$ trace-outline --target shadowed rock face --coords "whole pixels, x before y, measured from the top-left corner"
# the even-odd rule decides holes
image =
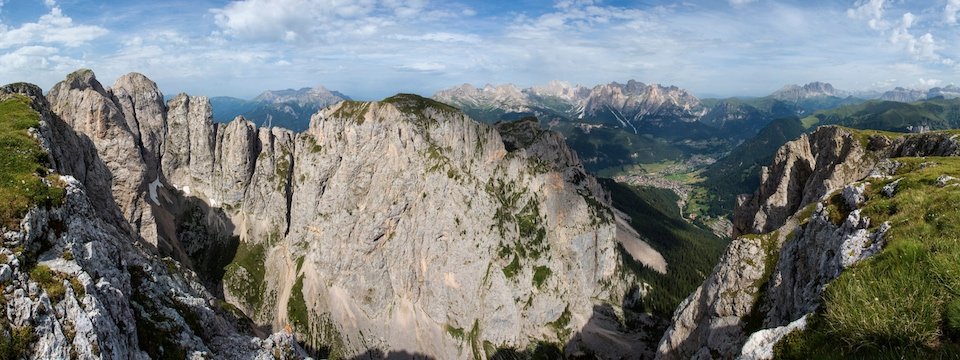
[[[67,165],[61,171],[91,180],[91,187],[111,196],[90,195],[119,226],[146,246],[147,252],[171,257],[198,273],[194,290],[225,297],[266,330],[292,330],[309,346],[351,356],[376,347],[390,353],[403,351],[441,358],[469,358],[486,347],[524,347],[535,339],[563,343],[588,324],[598,302],[619,303],[634,281],[621,273],[616,243],[618,228],[607,196],[558,134],[520,126],[511,131],[477,123],[451,107],[412,95],[399,95],[380,102],[343,102],[316,113],[307,132],[297,133],[278,128],[259,128],[241,117],[227,124],[213,124],[208,99],[181,94],[164,104],[155,84],[137,73],[124,76],[110,89],[103,89],[90,71],[79,71],[54,87],[47,96],[53,113],[90,148],[79,166]],[[65,148],[52,156],[74,156]],[[590,332],[605,333],[592,324]]]
[[[167,259],[163,259],[131,235],[131,225],[122,215],[138,215],[140,219],[149,214],[143,207],[122,210],[114,200],[111,185],[136,189],[140,187],[115,178],[114,169],[122,170],[119,157],[106,163],[98,154],[116,149],[110,139],[100,138],[102,151],[89,136],[118,136],[117,141],[133,141],[134,137],[123,137],[125,124],[105,99],[103,90],[89,73],[74,73],[52,96],[81,130],[90,134],[76,130],[54,113],[39,89],[30,85],[8,86],[0,89],[0,99],[14,93],[32,98],[32,108],[39,114],[40,124],[36,134],[41,148],[50,155],[49,166],[56,172],[50,185],[64,188],[63,202],[33,208],[24,217],[19,227],[4,232],[0,249],[0,272],[5,289],[0,295],[5,303],[0,329],[6,342],[15,336],[33,340],[21,344],[14,356],[42,359],[89,358],[182,358],[215,355],[224,358],[302,358],[305,354],[289,334],[274,334],[263,341],[249,334],[241,319],[227,311],[213,295],[204,289],[195,273]],[[115,192],[127,200],[144,197],[141,193]],[[136,160],[136,153],[124,153]]]

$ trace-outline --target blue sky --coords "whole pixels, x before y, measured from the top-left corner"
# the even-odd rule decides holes
[[[361,99],[377,99],[399,92],[430,93],[459,84],[512,83],[525,87],[556,79],[587,85],[634,79],[645,82],[677,85],[701,96],[764,95],[788,84],[823,80],[847,90],[886,89],[896,86],[915,88],[960,84],[960,0],[861,0],[811,1],[733,0],[724,1],[584,0],[445,1],[427,0],[168,0],[162,1],[0,0],[0,82],[29,81],[47,89],[76,68],[91,68],[108,87],[121,74],[138,71],[157,81],[165,93],[187,92],[195,95],[252,97],[263,90],[322,85]]]

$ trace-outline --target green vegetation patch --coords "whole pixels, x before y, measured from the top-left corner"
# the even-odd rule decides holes
[[[230,292],[244,301],[247,306],[258,308],[262,303],[266,287],[264,279],[265,273],[264,264],[266,260],[265,247],[261,244],[252,244],[240,241],[235,257],[231,263],[226,266],[224,277],[224,284]]]
[[[533,281],[533,285],[539,289],[546,281],[549,276],[552,275],[552,271],[549,267],[543,266],[536,266],[534,269]]]
[[[309,331],[309,325],[308,321],[309,317],[309,312],[304,299],[303,291],[303,284],[304,276],[300,275],[297,280],[291,291],[290,298],[287,305],[287,315],[290,323],[297,332],[306,333]]]
[[[85,294],[85,289],[77,278],[68,274],[50,269],[48,266],[40,264],[34,267],[30,272],[30,279],[38,283],[45,291],[50,299],[51,303],[55,304],[63,300],[66,290],[63,284],[65,280],[69,282],[76,296],[82,298]]]
[[[960,349],[956,330],[960,320],[960,206],[960,186],[939,187],[936,179],[942,175],[960,177],[960,158],[903,158],[895,160],[904,164],[893,179],[875,181],[868,187],[862,212],[875,227],[888,220],[893,227],[886,234],[887,245],[880,253],[846,270],[825,290],[823,309],[813,317],[806,331],[793,335],[778,345],[778,358],[952,358]],[[883,185],[901,179],[894,196],[889,198],[881,193]]]
[[[0,321],[3,325],[0,329],[0,359],[19,359],[29,357],[31,351],[30,346],[35,339],[34,328],[30,326],[15,328],[10,327],[5,316]]]
[[[56,206],[62,203],[65,192],[62,184],[55,175],[49,174],[46,167],[47,155],[41,148],[38,141],[28,133],[28,129],[39,127],[39,115],[30,106],[30,99],[19,95],[15,95],[0,102],[0,227],[15,228],[29,209],[34,206]]]
[[[449,324],[446,324],[445,328],[448,334],[455,339],[462,341],[465,339],[465,333],[463,328],[458,328],[453,326]]]
[[[546,324],[551,327],[555,332],[559,340],[565,340],[570,335],[571,331],[569,324],[572,318],[572,314],[569,309],[569,304],[567,304],[564,310],[558,318],[553,321]]]

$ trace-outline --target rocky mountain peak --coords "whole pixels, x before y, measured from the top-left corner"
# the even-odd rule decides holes
[[[70,88],[81,90],[90,88],[97,92],[103,93],[104,91],[103,87],[97,80],[93,71],[89,69],[80,69],[68,75],[64,81]]]
[[[794,85],[796,84],[787,85],[770,95],[773,98],[780,100],[794,102],[798,102],[805,99],[820,97],[845,97],[848,95],[846,92],[837,90],[829,83],[816,81],[803,85]]]
[[[305,87],[300,89],[270,90],[264,92],[257,96],[253,101],[263,103],[272,104],[295,103],[302,107],[308,105],[313,105],[318,109],[337,102],[351,99],[338,91],[331,91],[322,86],[312,87]]]

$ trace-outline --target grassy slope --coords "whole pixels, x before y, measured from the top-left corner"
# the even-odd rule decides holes
[[[637,188],[617,183],[608,179],[601,179],[601,183],[611,193],[615,207],[628,214],[632,219],[631,223],[651,246],[661,253],[668,263],[668,272],[665,276],[655,272],[625,256],[627,268],[634,272],[643,280],[652,286],[652,291],[643,301],[643,311],[650,312],[662,316],[669,317],[682,300],[699,286],[711,271],[726,245],[726,241],[717,237],[709,231],[689,223],[680,217],[676,203],[677,197],[670,190],[651,188]]]
[[[960,350],[960,234],[960,186],[939,187],[936,183],[940,175],[960,176],[960,158],[905,158],[896,160],[905,164],[892,179],[872,181],[867,193],[867,201],[862,210],[875,227],[888,220],[893,227],[887,234],[887,244],[881,253],[848,269],[826,289],[822,310],[813,317],[808,331],[793,334],[778,346],[778,358],[955,358]],[[897,179],[902,179],[894,196],[890,199],[881,194],[882,187]]]
[[[58,180],[47,179],[46,154],[40,147],[38,141],[28,133],[28,129],[39,127],[39,116],[30,106],[30,100],[25,97],[16,95],[0,102],[0,227],[12,228],[16,226],[30,207],[38,205],[43,206],[57,205],[63,201],[64,191],[61,187],[47,185],[56,184]],[[0,333],[6,334],[0,338],[0,358],[7,359],[19,358],[27,355],[29,344],[35,340],[32,326],[13,328],[4,316],[0,321]],[[40,282],[52,297],[63,291],[62,278],[37,266],[31,273],[31,277]],[[1,295],[0,302],[6,302]],[[21,257],[21,261],[27,261],[25,257]]]
[[[30,207],[36,205],[58,205],[63,199],[63,189],[47,185],[55,180],[44,178],[49,175],[45,166],[47,155],[40,147],[38,141],[31,136],[27,130],[39,126],[39,115],[29,106],[29,99],[21,96],[15,96],[0,103],[0,226],[11,228],[15,226]]]

